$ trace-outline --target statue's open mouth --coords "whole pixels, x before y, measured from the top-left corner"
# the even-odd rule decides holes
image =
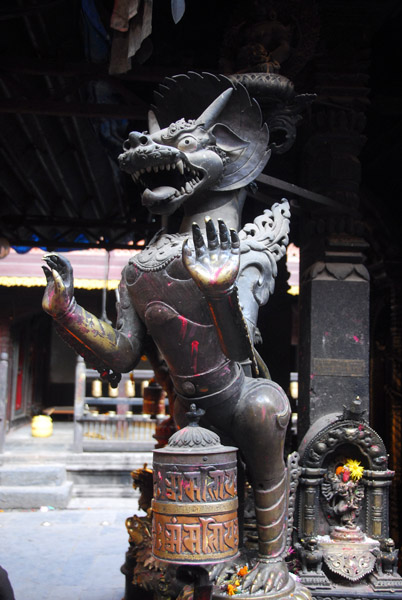
[[[204,175],[204,171],[195,167],[180,159],[179,161],[170,163],[160,163],[156,165],[147,167],[133,173],[134,180],[143,188],[142,201],[145,206],[154,204],[160,202],[168,202],[185,195],[191,195],[202,179]]]

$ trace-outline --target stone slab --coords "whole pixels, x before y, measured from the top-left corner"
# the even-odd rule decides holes
[[[66,481],[57,486],[4,486],[0,487],[0,509],[28,509],[39,508],[42,506],[51,506],[55,508],[66,508],[72,495],[72,490],[73,486],[72,482]]]
[[[34,465],[29,465],[11,464],[0,467],[0,486],[43,486],[60,486],[66,479],[66,470],[64,465],[58,464]]]

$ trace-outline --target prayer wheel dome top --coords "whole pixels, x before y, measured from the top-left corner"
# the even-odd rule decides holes
[[[221,451],[236,450],[236,448],[229,447],[221,445],[220,437],[214,432],[200,426],[198,422],[205,412],[203,409],[197,409],[195,404],[191,404],[189,413],[186,413],[190,424],[174,433],[169,439],[167,447],[158,451],[173,452],[195,452],[198,450],[204,453],[207,451],[217,452]]]

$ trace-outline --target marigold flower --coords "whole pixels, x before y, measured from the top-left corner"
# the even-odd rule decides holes
[[[364,472],[364,468],[359,461],[351,459],[348,459],[345,464],[345,467],[349,470],[351,477],[354,481],[360,480],[362,477]]]
[[[232,584],[228,584],[227,587],[227,591],[228,595],[234,595],[236,592],[236,586]]]
[[[248,574],[248,566],[246,565],[242,567],[241,567],[238,572],[237,575],[243,577]]]

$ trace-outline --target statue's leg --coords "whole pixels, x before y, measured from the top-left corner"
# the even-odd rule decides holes
[[[245,378],[239,394],[207,408],[203,425],[212,426],[223,434],[220,439],[225,443],[227,438],[238,447],[246,465],[247,477],[253,489],[258,534],[259,554],[259,564],[246,576],[244,587],[252,592],[278,590],[285,587],[289,579],[289,573],[283,557],[286,549],[286,517],[288,502],[287,473],[283,456],[286,431],[291,412],[287,396],[277,384],[269,380]],[[176,406],[175,417],[180,425],[184,424],[186,403],[179,401]]]
[[[231,427],[233,440],[240,450],[246,465],[248,478],[254,493],[258,538],[260,565],[249,577],[247,582],[252,591],[278,589],[286,585],[289,577],[283,558],[286,548],[286,531],[288,499],[287,473],[283,455],[286,429],[290,416],[290,405],[287,397],[281,388],[271,381],[246,379],[243,393],[235,407]]]

